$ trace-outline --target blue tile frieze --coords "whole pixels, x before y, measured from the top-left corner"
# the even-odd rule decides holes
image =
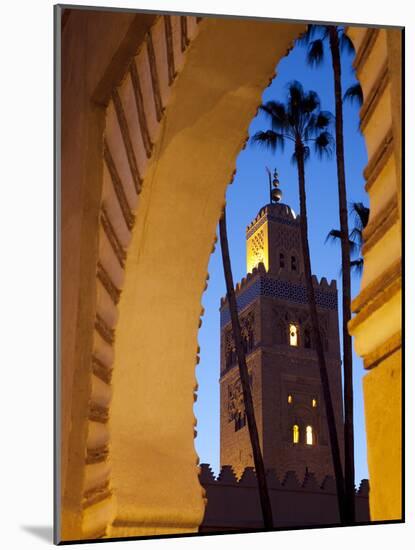
[[[237,301],[238,311],[242,311],[257,298],[261,296],[267,296],[281,299],[300,304],[308,304],[306,287],[298,284],[269,277],[260,276],[237,296]],[[315,287],[315,294],[317,306],[325,309],[336,310],[338,306],[337,301],[337,291],[325,291]],[[221,311],[221,327],[225,326],[230,320],[229,308],[226,304]]]

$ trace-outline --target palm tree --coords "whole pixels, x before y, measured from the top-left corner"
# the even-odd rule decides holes
[[[351,257],[350,265],[352,270],[354,270],[359,275],[361,275],[364,261],[361,255],[361,250],[363,242],[362,232],[367,225],[369,219],[370,209],[359,202],[353,202],[351,206],[349,214],[354,214],[355,221],[354,222],[354,227],[350,233],[349,238]],[[341,239],[341,231],[333,228],[326,237],[326,241],[331,240],[336,241]],[[352,255],[357,255],[357,258],[352,260]]]
[[[297,165],[300,203],[300,228],[307,293],[323,391],[337,492],[340,519],[343,524],[346,518],[345,513],[344,483],[338,439],[327,370],[316,305],[315,294],[312,280],[311,265],[308,238],[308,227],[305,182],[305,162],[310,154],[310,148],[308,144],[314,144],[314,150],[318,156],[329,155],[332,150],[333,138],[327,130],[333,117],[329,112],[320,110],[320,101],[317,94],[313,90],[305,93],[302,86],[299,82],[295,81],[288,85],[288,96],[286,104],[276,101],[270,101],[259,107],[271,121],[271,128],[265,131],[259,131],[251,138],[254,144],[265,146],[275,152],[278,147],[282,149],[286,141],[292,141],[294,148],[293,161]]]
[[[344,424],[345,470],[345,485],[347,513],[347,523],[355,523],[355,478],[354,453],[353,384],[352,345],[351,337],[348,331],[348,323],[351,318],[351,270],[350,247],[347,207],[346,183],[344,161],[343,126],[343,118],[340,51],[346,50],[353,54],[354,50],[352,42],[347,36],[343,26],[323,25],[308,25],[306,33],[299,41],[308,45],[307,61],[310,65],[317,66],[321,64],[324,58],[324,43],[328,41],[330,47],[334,79],[335,112],[336,151],[339,204],[340,232],[342,263],[342,309],[344,392],[344,409],[345,413]],[[362,100],[361,89],[358,84],[346,91],[346,98],[352,99]]]
[[[226,208],[224,207],[219,223],[222,258],[227,291],[228,305],[230,313],[233,335],[238,362],[244,403],[253,455],[264,525],[267,530],[273,529],[273,522],[271,502],[269,496],[263,459],[259,441],[257,426],[254,413],[254,409],[243,341],[237,309],[237,304],[235,295],[228,243],[226,221]]]

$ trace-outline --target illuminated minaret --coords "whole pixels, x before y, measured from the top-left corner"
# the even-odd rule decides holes
[[[300,235],[300,219],[290,207],[280,202],[282,196],[276,171],[272,183],[270,174],[270,203],[261,209],[246,231],[247,275],[236,287],[238,310],[246,351],[257,425],[266,468],[274,468],[280,475],[294,469],[301,478],[306,469],[321,477],[333,473],[321,383],[314,345],[305,284]],[[221,465],[231,465],[238,475],[248,466],[254,466],[245,413],[227,300],[222,298],[221,305],[220,448]],[[313,275],[320,327],[323,339],[338,433],[342,435],[342,405],[341,372],[336,282],[328,284],[324,276],[319,283]]]

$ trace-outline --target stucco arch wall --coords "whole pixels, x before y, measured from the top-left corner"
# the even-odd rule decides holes
[[[195,530],[203,519],[204,504],[193,440],[193,397],[201,298],[204,289],[208,262],[227,185],[232,178],[236,157],[247,138],[247,130],[279,58],[284,55],[299,30],[297,25],[278,25],[273,22],[208,18],[200,23],[199,33],[186,55],[186,62],[175,83],[163,121],[160,136],[144,180],[126,266],[126,276],[119,306],[113,380],[114,396],[112,401],[110,422],[111,440],[112,482],[117,502],[117,511],[111,532],[112,536]]]

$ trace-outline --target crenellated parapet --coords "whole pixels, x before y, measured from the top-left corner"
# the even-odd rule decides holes
[[[291,470],[280,476],[271,468],[267,473],[267,482],[273,513],[274,527],[283,527],[318,525],[333,525],[338,524],[336,485],[333,476],[326,476],[319,480],[313,472],[306,472],[301,479],[295,471]],[[231,466],[224,464],[216,478],[208,464],[201,464],[199,480],[206,492],[207,500],[207,508],[200,531],[207,532],[236,529],[254,530],[262,528],[262,519],[255,469],[247,466],[238,479]],[[368,500],[369,494],[369,482],[364,478],[356,492],[356,519],[358,523],[366,523],[370,521]]]
[[[301,479],[294,470],[289,470],[279,477],[274,469],[269,469],[267,472],[267,479],[269,490],[313,492],[329,494],[336,494],[336,487],[334,477],[327,475],[318,480],[315,474],[307,471]],[[200,465],[200,472],[199,479],[202,485],[206,488],[211,485],[218,487],[250,487],[257,488],[256,474],[253,467],[246,467],[239,478],[230,465],[223,465],[218,475],[215,476],[209,464],[204,463]],[[369,480],[363,479],[355,492],[357,496],[367,498],[369,493]]]

